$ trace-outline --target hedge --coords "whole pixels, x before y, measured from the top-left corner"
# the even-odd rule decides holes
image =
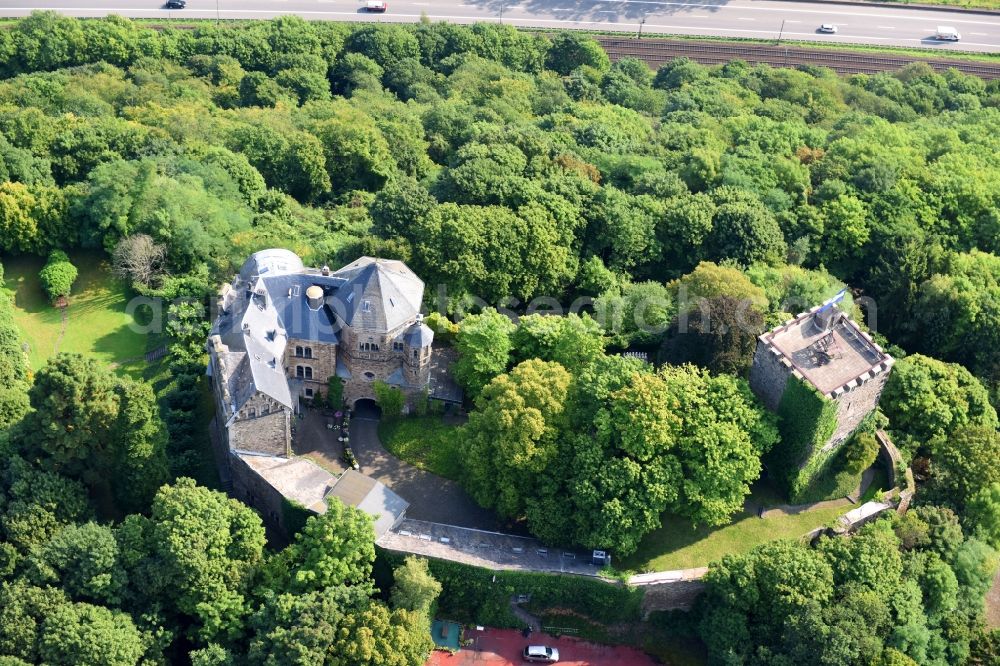
[[[813,478],[824,470],[830,460],[832,451],[816,457],[815,452],[835,432],[837,404],[824,396],[805,382],[792,379],[787,384],[778,407],[779,425],[781,440],[768,456],[768,466],[793,501],[800,492],[809,486]]]
[[[429,570],[442,585],[442,593],[438,601],[439,615],[468,624],[478,624],[501,628],[520,628],[524,624],[510,612],[510,599],[516,595],[530,595],[530,609],[537,611],[555,608],[571,610],[600,623],[640,622],[643,589],[585,576],[500,570],[496,571],[455,562],[428,558]],[[376,547],[375,579],[379,589],[388,590],[392,584],[392,570],[403,563],[405,555]]]

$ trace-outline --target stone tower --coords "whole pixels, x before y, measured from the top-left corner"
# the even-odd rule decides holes
[[[793,472],[805,470],[809,474],[819,471],[832,454],[876,407],[894,360],[831,301],[798,316],[759,336],[750,375],[751,388],[770,410],[781,413],[785,420],[811,418],[810,413],[821,414],[825,422],[812,429],[801,423],[794,429],[783,426],[783,440],[797,438],[803,441],[783,441],[773,456],[785,456],[777,463]],[[812,401],[813,411],[805,410],[790,404],[794,394],[807,396]]]

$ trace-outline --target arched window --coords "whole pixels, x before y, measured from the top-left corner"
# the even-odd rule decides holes
[[[306,367],[305,370],[305,378],[308,379],[312,379],[313,377],[313,369],[310,367]]]
[[[305,358],[311,358],[313,357],[312,352],[313,351],[311,347],[305,347],[304,352]]]
[[[298,357],[302,357],[303,355],[303,347],[299,346],[295,346],[295,356]]]
[[[249,418],[255,418],[256,416],[256,410],[253,406],[247,409],[247,414]]]
[[[303,366],[296,366],[296,377],[299,378],[303,378],[304,376],[304,370]]]

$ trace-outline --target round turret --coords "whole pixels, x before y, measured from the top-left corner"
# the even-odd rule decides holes
[[[323,305],[324,295],[323,288],[318,285],[312,285],[306,289],[305,295],[310,309],[317,310]]]

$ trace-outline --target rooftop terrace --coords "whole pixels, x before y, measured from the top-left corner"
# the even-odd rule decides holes
[[[815,308],[760,336],[782,360],[785,365],[789,365],[818,390],[828,396],[834,394],[856,380],[863,380],[866,375],[872,376],[887,369],[893,360],[877,344],[848,317],[832,306],[825,306],[826,310]]]

